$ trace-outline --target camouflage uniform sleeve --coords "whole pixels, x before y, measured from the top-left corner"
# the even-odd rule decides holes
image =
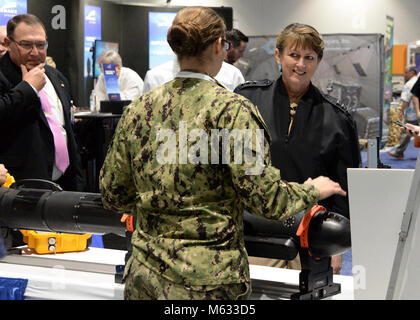
[[[102,197],[103,204],[105,208],[128,214],[135,214],[135,204],[136,190],[132,174],[130,155],[127,134],[133,133],[133,120],[130,114],[130,106],[125,109],[116,129],[113,138],[111,142],[103,165],[100,172],[99,182],[99,186]]]
[[[269,146],[270,137],[261,132],[267,130],[264,122],[256,107],[245,99],[236,104],[236,101],[227,107],[220,118],[219,125],[229,130],[240,129],[253,136],[250,142],[244,139],[243,148],[243,162],[236,164],[234,158],[229,162],[229,166],[233,182],[234,187],[245,209],[251,213],[270,219],[279,220],[283,220],[304,210],[308,210],[319,201],[319,190],[311,185],[288,182],[281,180],[280,171],[271,165],[270,151]],[[231,139],[231,153],[235,154],[235,146]],[[248,161],[251,159],[255,162]],[[259,136],[256,132],[260,132]]]

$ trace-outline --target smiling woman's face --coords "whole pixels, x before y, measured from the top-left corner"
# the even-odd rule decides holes
[[[276,62],[282,66],[282,78],[289,93],[298,93],[305,92],[318,66],[320,61],[316,52],[311,48],[304,48],[300,45],[297,45],[293,43],[289,43],[281,52],[277,49],[275,50]]]

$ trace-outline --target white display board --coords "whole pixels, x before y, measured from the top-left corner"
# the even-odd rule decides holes
[[[392,272],[390,278],[387,295],[386,299],[420,299],[420,279],[419,275],[420,263],[420,240],[419,236],[420,222],[419,216],[420,206],[420,158],[418,158],[413,178],[411,184],[407,202],[405,208],[399,236],[399,240],[396,251]]]
[[[348,181],[351,223],[352,251],[353,264],[354,296],[356,300],[373,299],[385,300],[389,283],[399,237],[403,215],[406,206],[414,171],[410,169],[382,169],[360,168],[358,169],[348,169]]]

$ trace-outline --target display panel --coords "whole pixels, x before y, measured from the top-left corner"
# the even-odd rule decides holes
[[[22,14],[26,14],[27,12],[27,0],[0,0],[0,26],[5,26],[10,19],[17,15]]]
[[[110,42],[101,40],[95,40],[95,48],[94,53],[95,51],[94,58],[94,65],[95,65],[93,74],[94,78],[96,78],[101,74],[101,70],[99,65],[97,61],[102,52],[108,50],[113,50],[117,52],[119,48],[119,44],[114,42]]]
[[[93,73],[92,66],[92,62],[93,58],[91,49],[94,45],[96,39],[101,39],[101,8],[96,6],[86,5],[84,7],[84,70],[84,78],[91,77]]]
[[[338,99],[350,112],[357,123],[359,138],[364,139],[376,138],[378,135],[383,141],[388,135],[388,128],[382,117],[384,84],[383,63],[383,36],[379,34],[323,34],[325,45],[324,54],[312,81],[321,91]],[[277,64],[274,54],[277,36],[250,36],[247,48],[242,58],[238,60],[238,66],[246,80],[261,80],[266,79],[275,80],[281,75],[281,68]]]
[[[167,33],[169,28],[172,24],[172,22],[178,12],[149,12],[148,15],[149,39],[149,69],[164,63],[175,58],[176,57],[169,45],[167,41]]]

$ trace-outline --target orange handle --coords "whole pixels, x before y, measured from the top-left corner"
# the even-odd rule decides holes
[[[307,250],[309,247],[308,234],[310,221],[315,214],[320,211],[325,211],[325,208],[319,205],[315,205],[315,206],[311,208],[311,210],[306,213],[300,224],[296,233],[296,235],[300,237],[300,243],[302,248],[306,248]],[[310,256],[311,254],[308,249]]]

